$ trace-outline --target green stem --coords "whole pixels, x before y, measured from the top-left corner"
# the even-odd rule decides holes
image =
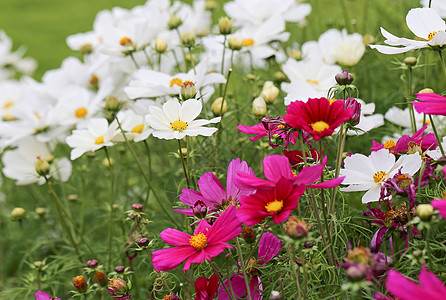
[[[108,152],[107,147],[104,147],[105,152],[108,162],[109,169],[110,175],[110,182],[111,186],[110,187],[111,191],[109,203],[110,209],[110,217],[108,231],[108,270],[111,270],[112,266],[112,242],[113,230],[113,226],[114,208],[113,208],[115,200],[114,189],[114,176],[112,167],[112,163]]]
[[[227,36],[225,35],[224,34],[223,49],[221,65],[221,74],[224,74],[224,61],[225,57],[226,43]],[[220,84],[220,96],[222,96],[222,87]]]
[[[223,287],[226,293],[231,300],[236,300],[237,298],[232,296],[232,295],[227,288],[221,276],[221,275],[216,267],[211,260],[210,264],[214,271],[214,272],[218,277],[220,283]],[[227,279],[230,280],[230,278]]]
[[[30,263],[33,263],[34,261],[34,259],[32,255],[32,252],[29,245],[28,241],[29,239],[24,229],[23,224],[23,220],[18,220],[19,224],[20,230],[22,234],[23,242],[25,245],[26,249],[26,253],[30,260]]]
[[[339,138],[337,152],[336,161],[335,178],[339,177],[340,170],[342,162],[342,157],[347,130],[348,129],[344,130],[344,122],[340,127],[339,134]],[[335,204],[337,189],[339,187],[335,186],[337,187],[333,187],[329,206],[330,208],[329,212],[334,214],[335,208]]]
[[[431,232],[430,234],[431,229],[429,228],[427,228],[426,233],[426,242],[427,254],[429,258],[428,259],[429,270],[433,270],[433,259],[430,244],[430,238]]]
[[[445,153],[443,147],[441,143],[442,142],[438,133],[436,129],[436,125],[435,127],[434,121],[431,115],[429,115],[429,117],[433,131],[437,141],[439,147],[441,152],[442,156],[445,156]]]
[[[151,158],[151,154],[149,146],[146,139],[145,141],[144,139],[144,144],[146,149],[147,155],[148,171],[148,177],[150,181],[152,177],[152,169]]]
[[[408,88],[408,94],[406,98],[408,107],[409,108],[411,125],[412,133],[414,134],[417,130],[415,116],[413,105],[411,99],[412,101],[412,93],[413,95],[412,88],[412,81],[413,74],[412,69],[409,65],[409,69]]]
[[[136,61],[133,55],[133,51],[132,53],[131,51],[130,56],[137,69],[140,69],[140,67]]]
[[[350,20],[349,15],[348,17],[348,12],[347,7],[345,1],[346,0],[340,0],[340,4],[342,8],[344,18],[345,22],[345,27],[347,30],[347,31],[351,33]]]
[[[184,174],[186,180],[187,186],[190,190],[190,182],[186,166],[184,156],[182,152],[181,141],[182,140],[178,139],[179,154],[181,158]],[[187,147],[186,150],[187,152]]]
[[[297,273],[297,269],[294,252],[294,244],[292,244],[287,247],[287,250],[291,263],[290,265],[293,275],[295,276],[297,289],[298,291],[298,299],[303,299],[301,289],[299,277]]]
[[[439,55],[442,67],[445,74],[446,76],[446,66],[443,58],[442,51],[443,50],[438,50]]]
[[[252,297],[250,289],[250,284],[248,276],[246,270],[245,261],[244,261],[242,252],[238,238],[238,237],[235,238],[236,244],[236,248],[238,252],[243,274],[246,287],[247,291],[248,299],[251,300],[252,300]]]

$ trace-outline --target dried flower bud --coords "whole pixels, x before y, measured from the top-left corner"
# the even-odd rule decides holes
[[[84,277],[85,276],[77,276],[73,278],[73,285],[76,290],[81,293],[82,293],[86,292],[87,288],[87,283]]]
[[[212,104],[211,109],[214,115],[216,116],[220,116],[226,113],[227,111],[227,102],[225,99],[224,102],[222,97],[218,97]]]
[[[45,176],[49,174],[50,170],[50,164],[48,161],[40,159],[40,157],[36,158],[38,159],[36,163],[35,164],[35,169],[38,175],[43,176]]]
[[[98,263],[98,261],[94,259],[92,260],[88,260],[86,264],[88,268],[93,268],[97,267]]]
[[[144,207],[140,204],[137,203],[133,204],[132,205],[132,209],[137,212],[142,212],[143,208]]]
[[[406,57],[403,62],[408,66],[410,67],[415,66],[417,62],[417,58],[415,57]]]
[[[174,15],[171,15],[169,20],[168,23],[168,28],[171,30],[178,28],[182,23],[182,20],[180,18],[173,14]]]
[[[397,176],[396,181],[399,188],[404,189],[408,187],[409,185],[413,184],[413,179],[410,175],[406,174],[401,174]]]
[[[173,294],[166,295],[164,298],[163,296],[163,300],[181,300],[179,297],[172,293]]]
[[[430,220],[432,216],[434,209],[432,205],[430,204],[421,204],[417,206],[416,211],[417,215],[419,216],[421,220],[426,222]]]
[[[244,239],[246,243],[250,243],[250,244],[255,242],[256,238],[256,232],[250,227],[243,227],[242,232],[241,234],[243,239]]]
[[[195,34],[191,32],[186,32],[181,35],[181,41],[182,45],[189,48],[194,46],[196,38]]]
[[[219,33],[223,35],[227,35],[231,33],[232,31],[232,20],[227,17],[221,17],[218,23],[219,27]]]
[[[100,271],[95,271],[95,273],[93,277],[93,279],[99,286],[103,287],[107,285],[108,283],[108,279],[106,274]]]
[[[354,79],[353,75],[346,70],[345,70],[341,73],[339,73],[335,75],[335,79],[338,84],[341,85],[348,85],[352,83]]]
[[[114,111],[119,111],[121,105],[118,98],[113,96],[107,96],[105,100],[105,106],[106,110],[116,112]]]
[[[417,93],[434,93],[434,91],[430,88],[425,88],[421,90]]]
[[[21,220],[25,217],[26,213],[26,210],[20,207],[15,207],[11,212],[11,217],[15,220]]]
[[[155,50],[159,53],[163,53],[165,52],[167,48],[167,44],[165,40],[159,37],[155,40]]]
[[[236,36],[231,36],[228,40],[228,45],[229,49],[234,50],[236,51],[241,49],[242,47],[242,40]]]
[[[181,86],[181,93],[180,91],[183,100],[191,99],[194,98],[197,93],[195,85],[195,83],[189,80],[187,80],[183,82]]]
[[[290,216],[292,217],[289,217],[287,222],[285,225],[285,229],[288,235],[292,238],[297,239],[302,237],[306,237],[309,229],[309,225],[304,221],[300,220],[295,216]]]
[[[137,243],[139,247],[145,247],[149,245],[149,239],[147,238],[140,238]]]
[[[352,108],[354,112],[352,116],[349,120],[348,122],[353,126],[355,126],[359,124],[361,115],[361,105],[358,101],[353,98],[349,97],[345,102],[345,109]]]
[[[258,97],[254,99],[252,105],[252,111],[254,115],[259,116],[264,116],[267,112],[267,106],[265,101],[262,97]]]
[[[123,266],[116,266],[115,268],[115,272],[119,274],[121,274],[125,271],[125,267]]]

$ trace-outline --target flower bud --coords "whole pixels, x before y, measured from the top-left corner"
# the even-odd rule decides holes
[[[77,276],[73,278],[73,285],[76,290],[81,293],[82,293],[86,292],[87,288],[87,283],[84,277],[85,276]]]
[[[289,57],[294,59],[297,60],[301,60],[302,58],[302,54],[300,50],[296,49],[291,49],[289,53]]]
[[[165,40],[159,37],[155,40],[155,50],[159,53],[163,53],[165,52],[167,48],[167,44]]]
[[[206,0],[205,9],[210,11],[215,10],[218,6],[217,2],[214,0]]]
[[[45,215],[47,211],[46,208],[42,207],[39,207],[35,209],[36,214],[40,217],[44,216]]]
[[[341,73],[339,73],[335,75],[335,79],[338,84],[341,85],[348,85],[352,83],[354,79],[353,75],[346,70],[345,70]]]
[[[17,207],[12,210],[10,216],[15,220],[21,220],[25,217],[26,213],[26,210],[20,207]]]
[[[190,81],[191,80],[187,80],[183,82],[181,86],[181,95],[183,100],[191,99],[194,98],[197,93],[196,88],[194,82]]]
[[[114,165],[115,164],[115,160],[112,158],[104,158],[102,161],[102,165],[105,167],[109,167]]]
[[[115,277],[111,279],[110,278],[109,283],[108,290],[112,292],[116,295],[118,296],[126,294],[128,292],[128,288],[127,284],[125,280],[120,278]]]
[[[173,14],[174,15],[171,15],[167,25],[169,26],[167,27],[171,30],[178,28],[182,23],[182,20],[180,18]]]
[[[208,210],[208,208],[203,201],[199,200],[198,200],[194,203],[193,210],[193,214],[198,218],[202,219],[206,217]]]
[[[421,90],[417,93],[434,93],[434,91],[430,88],[425,88]]]
[[[421,204],[417,206],[416,211],[417,215],[419,216],[421,220],[426,222],[430,220],[432,216],[434,209],[432,205],[430,204]]]
[[[397,176],[396,181],[398,187],[402,189],[404,189],[408,187],[409,185],[413,184],[413,179],[410,175],[406,174],[401,174]]]
[[[267,106],[265,101],[262,97],[259,97],[255,98],[252,104],[252,113],[257,116],[264,116],[267,112]]]
[[[68,194],[68,200],[74,202],[79,200],[78,195],[74,194],[70,194],[69,196]]]
[[[296,239],[303,237],[307,237],[307,233],[309,229],[309,225],[304,221],[300,220],[295,216],[290,216],[292,217],[289,217],[287,222],[285,226],[285,229],[287,233],[291,238]]]
[[[287,79],[286,75],[282,72],[280,71],[278,71],[274,73],[274,80],[276,83],[280,83],[286,81]]]
[[[274,85],[272,81],[266,81],[264,85],[262,91],[260,95],[265,101],[267,103],[273,103],[276,98],[278,97],[280,90]]]
[[[229,49],[234,50],[236,51],[241,49],[242,47],[242,40],[236,36],[231,36],[228,40],[228,45]]]
[[[227,17],[221,17],[218,23],[219,27],[219,33],[223,35],[227,35],[231,33],[232,29],[232,20]]]
[[[94,268],[98,265],[98,261],[94,259],[92,260],[88,260],[86,264],[88,268]]]
[[[111,111],[119,111],[121,105],[118,98],[113,96],[107,96],[105,100],[105,106],[106,110]]]
[[[403,62],[408,66],[410,67],[415,66],[417,62],[417,58],[415,57],[406,57]]]
[[[349,97],[345,102],[345,109],[352,108],[354,112],[352,116],[348,121],[352,126],[354,126],[358,125],[360,121],[361,111],[361,104],[353,98]]]
[[[194,46],[196,38],[195,34],[191,32],[186,32],[181,35],[181,42],[183,46],[190,48]]]
[[[181,149],[181,153],[180,150],[178,150],[178,154],[184,156],[186,156],[188,151],[187,148],[183,147]]]
[[[147,238],[140,238],[137,243],[139,247],[145,247],[149,245],[149,239]]]
[[[280,292],[276,291],[272,291],[271,294],[272,295],[268,298],[271,300],[282,300],[284,299],[282,295],[281,296]]]
[[[119,274],[121,274],[125,271],[125,267],[123,266],[116,266],[115,268],[115,272]]]
[[[304,244],[304,248],[309,249],[313,247],[314,245],[312,242],[308,241],[307,240]]]
[[[40,159],[40,157],[37,157],[38,161],[35,164],[35,169],[38,175],[43,176],[45,176],[49,174],[50,170],[50,164],[48,161]]]
[[[250,244],[255,242],[256,238],[256,232],[250,227],[243,227],[242,232],[241,234],[243,239],[244,239],[246,243],[250,243]]]
[[[173,294],[166,295],[164,298],[163,296],[163,300],[181,300],[179,297],[172,293]]]
[[[371,34],[367,34],[363,36],[363,44],[367,46],[367,45],[374,44],[375,44],[376,40]]]
[[[137,203],[133,204],[132,205],[132,209],[137,212],[142,212],[143,208],[144,207],[140,204]]]
[[[108,283],[108,279],[105,273],[104,273],[100,271],[95,271],[95,273],[93,277],[93,279],[99,286],[103,287],[107,285]]]
[[[81,46],[79,50],[81,55],[85,55],[89,54],[93,52],[93,46],[90,44],[83,44],[85,45]]]
[[[211,109],[214,115],[216,116],[220,116],[226,113],[227,111],[227,102],[225,99],[224,102],[222,97],[218,97],[212,104]]]
[[[349,279],[354,282],[363,280],[366,277],[367,271],[365,266],[361,264],[353,264],[346,270],[346,274]]]

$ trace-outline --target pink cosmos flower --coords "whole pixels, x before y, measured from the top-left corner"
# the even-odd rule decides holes
[[[230,205],[222,215],[216,220],[212,226],[208,224],[206,220],[201,220],[194,232],[192,236],[186,233],[170,228],[165,230],[160,234],[163,241],[170,245],[179,247],[158,250],[152,253],[153,257],[153,265],[156,271],[168,271],[173,269],[186,260],[183,270],[186,272],[192,263],[202,263],[205,259],[209,260],[214,257],[218,256],[226,248],[234,248],[226,242],[235,238],[241,233],[241,226],[242,222],[238,219],[235,206]]]
[[[237,202],[240,196],[248,195],[254,192],[253,188],[246,187],[242,188],[237,187],[234,182],[238,172],[243,172],[254,176],[255,174],[252,169],[253,168],[248,167],[247,163],[238,158],[231,161],[228,167],[227,174],[226,191],[218,179],[212,172],[208,172],[202,175],[198,181],[198,185],[200,192],[185,188],[182,191],[179,197],[181,202],[186,205],[193,207],[188,209],[174,209],[174,211],[190,216],[194,216],[193,209],[198,200],[205,204],[204,205],[208,207],[210,211],[214,211],[218,210],[227,203],[232,201]]]
[[[446,199],[440,199],[436,200],[432,200],[431,202],[431,205],[437,210],[438,210],[441,217],[445,219],[446,219]]]
[[[351,118],[354,113],[352,108],[344,108],[345,100],[338,100],[331,102],[325,98],[310,98],[307,102],[297,101],[293,101],[287,108],[287,115],[283,116],[283,120],[293,128],[305,130],[310,133],[315,141],[319,140],[323,137],[332,135],[337,127]]]
[[[437,300],[441,300],[445,299],[446,291],[446,286],[431,272],[423,266],[419,276],[419,284],[409,279],[396,270],[389,270],[386,281],[386,288],[391,294],[401,300],[417,300],[422,299]]]
[[[250,291],[253,300],[261,299],[262,286],[260,281],[259,272],[255,267],[257,265],[263,265],[270,261],[280,250],[282,246],[282,242],[274,234],[267,232],[262,235],[259,243],[258,258],[256,261],[254,258],[247,262],[247,270],[250,277]],[[247,294],[246,286],[242,272],[240,272],[231,276],[231,285],[236,296],[241,299],[246,298]],[[219,290],[218,300],[226,300],[230,299],[222,285]],[[228,279],[226,277],[225,282],[226,287],[229,289]]]
[[[293,210],[296,209],[300,196],[305,192],[305,185],[294,185],[291,180],[282,177],[274,184],[273,188],[263,189],[258,189],[255,194],[241,197],[239,201],[241,205],[238,210],[237,215],[248,227],[259,223],[268,216],[271,216],[274,223],[282,223],[288,218]]]
[[[268,131],[267,131],[262,123],[260,123],[252,126],[242,125],[238,125],[237,128],[240,131],[246,134],[255,134],[255,136],[249,138],[250,141],[256,141],[263,137],[268,135]]]
[[[441,115],[446,116],[446,97],[433,93],[419,93],[415,94],[420,102],[414,101],[412,103],[415,109],[419,113],[423,113],[433,115]]]
[[[60,298],[56,297],[52,297],[48,294],[40,290],[35,293],[35,300],[60,300]]]
[[[219,283],[218,276],[215,274],[209,278],[209,280],[205,277],[200,277],[194,282],[195,290],[196,293],[195,300],[210,300],[214,299],[216,293],[218,288]]]

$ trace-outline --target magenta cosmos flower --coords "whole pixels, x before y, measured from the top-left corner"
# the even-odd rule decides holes
[[[250,291],[253,300],[261,299],[261,294],[263,290],[259,275],[259,270],[254,266],[259,265],[263,265],[270,261],[280,250],[282,246],[282,242],[274,234],[267,232],[262,235],[259,243],[258,256],[257,260],[253,258],[248,262],[246,264],[247,272],[250,279]],[[236,296],[241,299],[245,299],[247,296],[247,290],[242,271],[231,276],[231,285]],[[223,286],[219,288],[218,300],[229,300],[230,298],[227,294]],[[225,281],[225,285],[229,290],[229,285],[226,277]]]
[[[216,293],[218,288],[219,284],[218,276],[215,274],[209,278],[209,280],[205,277],[199,277],[194,283],[196,295],[194,299],[197,300],[210,300],[214,299]]]
[[[446,199],[436,199],[438,200],[433,200],[431,201],[431,205],[437,210],[438,210],[441,217],[445,219],[446,219]]]
[[[186,233],[170,228],[165,230],[160,234],[163,241],[170,245],[179,247],[158,250],[153,253],[153,265],[156,271],[168,271],[173,269],[186,260],[183,270],[187,271],[192,263],[202,263],[205,259],[209,260],[214,257],[218,256],[226,248],[234,248],[226,242],[235,238],[241,233],[241,221],[238,219],[235,206],[230,205],[222,215],[216,220],[212,226],[208,224],[206,220],[201,220],[194,232],[192,236]]]
[[[238,158],[231,161],[228,167],[227,174],[226,191],[225,189],[217,178],[212,172],[208,172],[202,175],[198,181],[198,186],[201,192],[185,188],[182,191],[179,197],[181,202],[186,205],[193,207],[188,209],[173,209],[177,212],[194,217],[193,208],[199,200],[211,211],[215,211],[220,209],[229,202],[233,201],[237,202],[240,196],[248,195],[254,192],[254,189],[249,187],[241,188],[237,187],[234,182],[237,172],[243,172],[254,176],[255,174],[252,169],[253,168],[248,167],[247,163]]]
[[[293,210],[297,208],[298,203],[300,196],[305,192],[305,185],[294,185],[292,181],[283,177],[274,184],[273,188],[262,189],[258,189],[255,194],[241,197],[239,201],[241,205],[238,210],[237,215],[248,227],[259,223],[267,217],[271,216],[274,223],[282,223],[288,218]]]
[[[422,113],[434,115],[441,115],[446,116],[446,97],[433,93],[419,93],[415,94],[420,102],[415,102],[417,101],[411,102],[418,113]]]
[[[310,98],[307,102],[299,101],[293,101],[287,108],[287,115],[283,116],[283,120],[292,127],[298,129],[302,129],[310,133],[315,141],[319,140],[323,137],[332,135],[335,129],[343,123],[351,118],[354,113],[352,108],[344,108],[345,101],[343,100],[330,101],[325,98]]]
[[[60,300],[60,298],[56,297],[52,297],[48,294],[40,290],[35,293],[35,300]]]
[[[386,281],[386,288],[391,294],[401,300],[417,300],[421,299],[438,300],[444,300],[446,295],[446,286],[431,272],[423,266],[419,276],[419,284],[405,277],[399,272],[395,270],[389,270]]]

